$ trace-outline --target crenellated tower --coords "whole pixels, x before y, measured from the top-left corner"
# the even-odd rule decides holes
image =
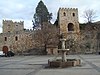
[[[64,34],[64,36],[68,39],[72,39],[76,40],[78,38],[80,31],[78,19],[78,9],[76,8],[59,8],[58,15],[58,20],[59,30],[60,34]]]
[[[3,24],[2,22],[3,26],[3,33],[5,33],[9,32],[10,33],[23,30],[24,28],[24,21],[16,22],[11,21],[13,20],[3,20]]]

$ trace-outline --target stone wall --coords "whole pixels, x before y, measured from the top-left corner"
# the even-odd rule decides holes
[[[20,52],[24,52],[25,51],[33,48],[33,41],[32,34],[33,36],[32,32],[31,32],[19,31],[21,32],[13,33],[4,33],[0,34],[0,50],[4,49],[3,48],[3,46],[7,46],[9,48],[7,49],[15,52],[15,53]],[[5,36],[7,39],[8,40],[5,40]]]
[[[95,23],[91,24],[86,24],[83,30],[81,30],[81,31],[80,35],[81,33],[80,40],[80,46],[81,52],[86,53],[98,53],[99,50],[100,52],[98,44],[100,43],[98,41],[100,40],[97,38],[99,31],[100,27],[99,26],[98,28],[99,24],[98,25]]]
[[[30,49],[33,49],[33,38],[32,34],[33,36],[33,31],[31,30],[24,30],[24,26],[23,22],[19,21],[21,22],[14,22],[10,20],[3,20],[3,33],[0,34],[0,50],[3,50],[3,47],[7,46],[6,47],[8,48],[8,52],[10,50],[15,52],[16,53],[24,53],[22,52],[26,51]]]

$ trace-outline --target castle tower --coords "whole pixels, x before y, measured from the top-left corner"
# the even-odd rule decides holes
[[[78,37],[80,31],[79,27],[78,16],[78,9],[76,8],[60,8],[58,12],[58,20],[59,30],[60,34],[64,34],[64,36],[68,39],[72,39],[76,40]]]
[[[3,33],[5,33],[10,32],[10,33],[22,30],[24,29],[24,22],[22,21],[18,22],[14,22],[11,20],[3,20],[3,24],[2,22],[3,26]]]

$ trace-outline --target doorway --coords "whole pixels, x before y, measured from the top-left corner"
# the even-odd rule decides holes
[[[3,46],[3,50],[2,48],[3,53],[5,53],[5,55],[8,51],[8,47],[7,46]]]

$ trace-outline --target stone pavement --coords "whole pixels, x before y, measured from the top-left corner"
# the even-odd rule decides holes
[[[53,56],[23,56],[7,57],[0,57],[0,75],[100,75],[100,55],[68,55],[67,58],[73,58],[71,59],[76,58],[81,59],[82,63],[81,66],[73,67],[65,68],[61,69],[61,68],[56,69],[55,67],[55,69],[51,68],[45,68],[46,64],[47,66],[48,59],[52,59],[55,57]]]

